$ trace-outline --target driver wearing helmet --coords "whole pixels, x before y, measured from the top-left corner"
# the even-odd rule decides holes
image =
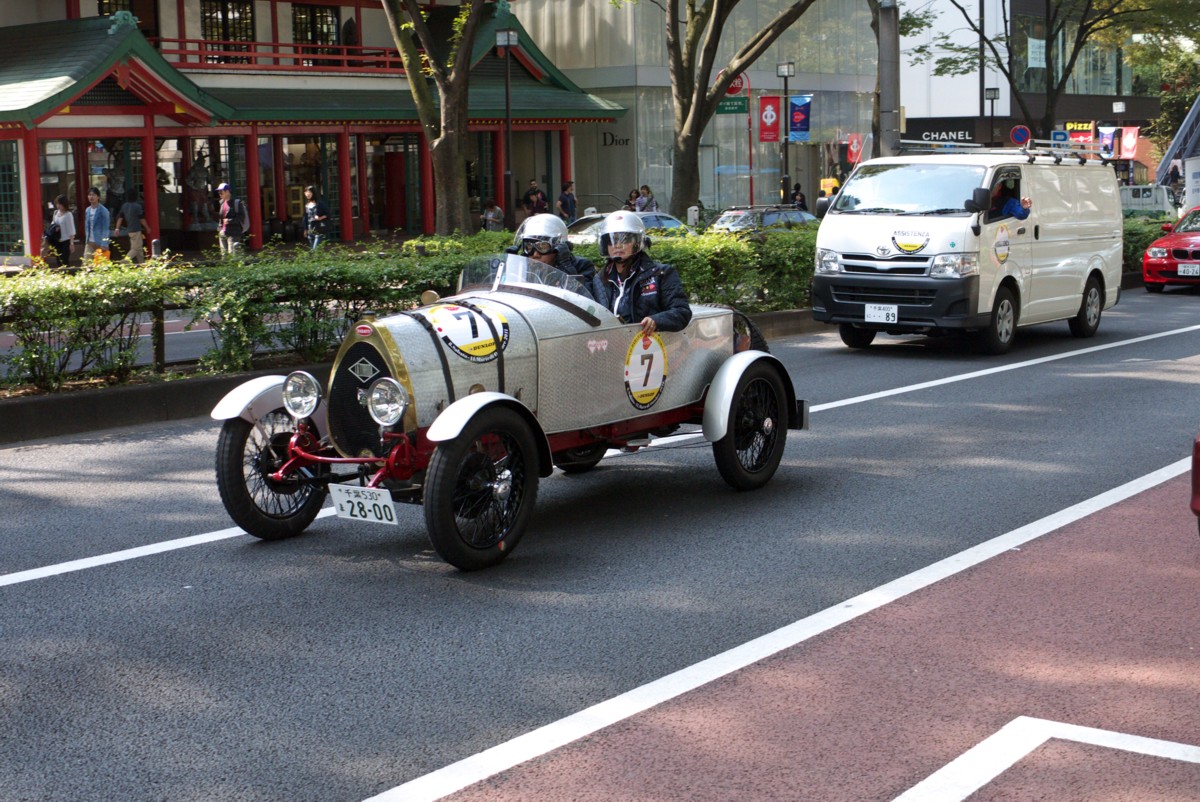
[[[621,318],[622,322],[640,324],[645,335],[659,331],[680,331],[686,327],[693,314],[680,277],[673,267],[654,261],[644,249],[648,244],[642,219],[634,212],[618,211],[609,215],[600,226],[600,252],[607,260],[605,267],[597,273],[592,284],[592,296]]]
[[[567,228],[561,217],[547,213],[531,216],[525,220],[515,234],[513,245],[507,252],[518,254],[554,267],[569,275],[578,277],[583,289],[588,291],[595,275],[595,267],[591,261],[574,255],[567,239]]]

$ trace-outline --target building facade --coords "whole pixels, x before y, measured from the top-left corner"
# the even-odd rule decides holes
[[[432,232],[435,192],[429,149],[380,0],[292,0],[6,0],[0,37],[0,253],[19,264],[35,252],[57,195],[81,210],[89,187],[99,188],[103,203],[114,211],[135,194],[143,200],[152,237],[172,249],[202,249],[212,244],[217,224],[216,185],[227,181],[247,204],[251,221],[250,248],[274,238],[299,239],[304,187],[313,185],[329,206],[340,238],[347,242],[371,231]],[[541,53],[506,4],[489,4],[472,53],[468,192],[478,208],[487,197],[504,198],[504,172],[570,180],[572,132],[619,120],[625,109],[578,88]],[[456,7],[430,5],[428,22],[450,42]],[[501,49],[497,38],[500,31],[513,43]]]

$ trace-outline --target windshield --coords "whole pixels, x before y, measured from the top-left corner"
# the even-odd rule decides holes
[[[964,201],[970,199],[975,188],[982,186],[986,170],[983,166],[927,163],[862,165],[853,174],[837,195],[830,211],[854,214],[934,215],[965,214]]]
[[[578,278],[567,274],[555,267],[517,254],[503,254],[474,259],[465,267],[460,275],[458,291],[477,290],[493,290],[505,285],[535,285],[562,289],[581,294],[587,294]]]
[[[605,218],[602,216],[590,216],[581,218],[570,224],[567,228],[569,233],[582,233],[586,232],[591,233],[593,229],[599,226]]]
[[[1194,209],[1183,216],[1173,228],[1173,232],[1188,233],[1200,232],[1200,209]]]
[[[738,230],[752,227],[754,223],[754,219],[752,215],[743,211],[727,212],[721,214],[713,224],[713,228],[732,230]]]

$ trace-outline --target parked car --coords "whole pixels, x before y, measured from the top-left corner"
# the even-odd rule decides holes
[[[1143,255],[1143,280],[1147,292],[1160,293],[1169,285],[1200,285],[1200,205],[1187,211],[1177,222],[1163,224],[1162,230],[1169,233],[1152,242]]]
[[[634,451],[688,423],[701,426],[723,480],[739,491],[766,485],[780,464],[788,429],[807,429],[807,403],[799,400],[787,372],[746,317],[727,308],[693,305],[693,319],[682,332],[643,335],[640,325],[626,325],[580,290],[577,280],[539,262],[509,255],[475,262],[464,271],[459,294],[410,311],[358,321],[336,354],[327,389],[307,372],[255,378],[226,394],[211,414],[223,423],[217,446],[216,475],[221,499],[231,519],[252,535],[269,541],[298,535],[312,523],[329,495],[340,518],[390,525],[400,523],[394,502],[423,504],[425,527],[435,549],[446,561],[465,571],[498,563],[517,546],[531,518],[539,482],[557,467],[569,474],[594,468],[611,448]]]
[[[655,236],[688,236],[693,233],[687,225],[671,215],[661,212],[639,212],[638,215],[642,220],[648,232]],[[600,225],[607,216],[606,214],[595,214],[582,217],[568,226],[568,240],[572,245],[593,244],[598,241]]]
[[[713,231],[736,232],[756,232],[775,227],[789,227],[806,225],[817,222],[817,218],[810,213],[796,209],[792,206],[778,205],[734,206],[723,211],[709,227]]]

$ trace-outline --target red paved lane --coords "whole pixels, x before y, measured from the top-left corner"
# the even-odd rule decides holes
[[[1008,763],[984,757],[995,778],[978,768],[958,772],[957,779],[976,780],[977,790],[937,797],[921,788],[919,799],[1140,801],[1200,801],[1200,763],[1128,750],[1129,736],[1155,740],[1200,760],[1200,536],[1188,508],[1189,478],[1186,474],[826,632],[781,653],[448,797],[457,800],[890,800],[904,793],[1022,716],[1093,729],[1119,741],[1114,747],[1061,737],[1021,747]]]

